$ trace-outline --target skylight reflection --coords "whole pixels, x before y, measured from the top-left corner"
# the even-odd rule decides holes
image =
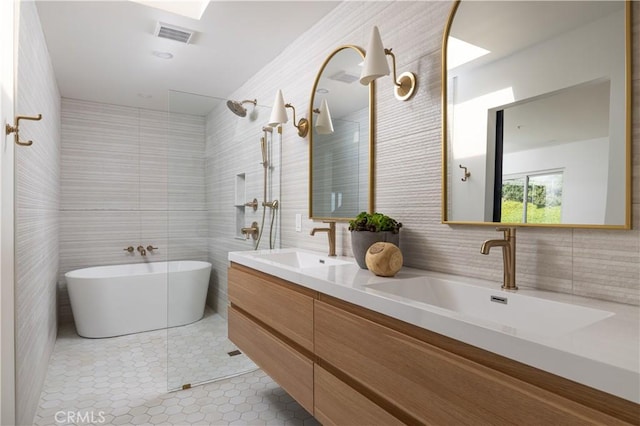
[[[490,53],[491,51],[453,37],[449,36],[448,40],[447,55],[447,68],[452,69]]]

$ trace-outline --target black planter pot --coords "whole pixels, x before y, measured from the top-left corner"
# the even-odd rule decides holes
[[[377,232],[363,231],[351,231],[351,240],[352,250],[357,263],[362,269],[367,269],[365,258],[367,251],[371,245],[377,242],[389,242],[394,244],[399,247],[399,240],[400,234],[395,232],[395,234],[390,231]]]

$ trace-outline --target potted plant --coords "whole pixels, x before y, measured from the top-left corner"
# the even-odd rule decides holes
[[[349,222],[349,231],[351,231],[351,243],[354,256],[359,266],[363,269],[367,269],[365,259],[367,251],[371,245],[377,242],[390,242],[399,247],[399,232],[402,224],[390,217],[380,213],[376,213],[370,214],[366,212],[361,212],[357,217]]]

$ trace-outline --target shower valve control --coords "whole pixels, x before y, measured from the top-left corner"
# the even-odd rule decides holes
[[[152,252],[153,252],[153,251],[158,249],[158,247],[154,247],[151,245],[150,245],[146,247],[147,251]]]
[[[123,249],[123,251],[127,251],[128,253],[132,253],[134,252],[134,248],[131,246],[128,247]]]

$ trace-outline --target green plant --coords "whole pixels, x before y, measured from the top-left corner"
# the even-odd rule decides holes
[[[366,212],[362,212],[354,219],[349,221],[349,231],[365,231],[376,232],[389,231],[395,234],[399,233],[402,223],[397,222],[395,219],[380,213],[376,213],[370,214]]]

